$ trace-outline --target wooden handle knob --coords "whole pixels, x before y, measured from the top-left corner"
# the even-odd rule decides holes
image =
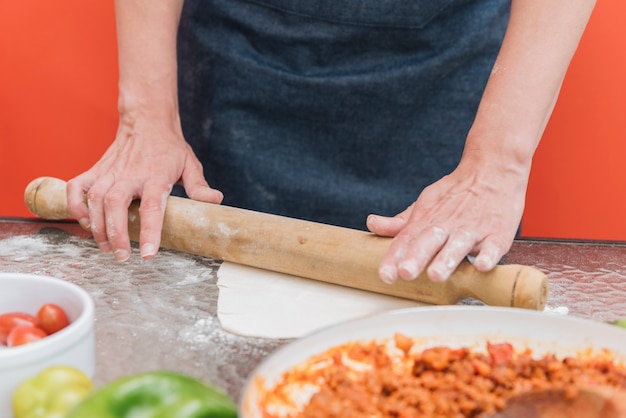
[[[25,190],[24,197],[25,204],[31,213],[43,219],[52,220],[61,220],[71,218],[71,216],[67,209],[66,196],[66,182],[57,178],[47,177],[40,177],[30,182]]]
[[[165,212],[161,243],[163,247],[326,282],[433,304],[455,304],[466,298],[474,298],[494,306],[507,306],[541,310],[545,306],[548,289],[547,276],[533,267],[514,265],[498,266],[488,273],[480,272],[465,260],[445,283],[434,283],[423,274],[413,281],[400,280],[392,285],[385,284],[378,277],[378,265],[390,246],[391,239],[361,231],[219,205],[210,204],[169,196]],[[25,202],[33,214],[46,219],[61,219],[68,218],[65,196],[65,182],[51,178],[39,178],[30,183],[25,192]],[[129,235],[134,242],[139,240],[139,222],[138,203],[134,202],[129,209]]]

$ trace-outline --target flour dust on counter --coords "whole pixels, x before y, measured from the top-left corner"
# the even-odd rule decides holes
[[[328,326],[367,315],[395,309],[428,305],[413,301],[304,278],[241,265],[224,261],[217,272],[219,289],[217,312],[220,323],[224,330],[241,336],[282,339],[297,338]]]
[[[12,260],[18,262],[28,260],[33,257],[37,257],[43,253],[53,252],[59,255],[71,258],[77,258],[80,253],[80,249],[73,245],[62,246],[48,240],[44,234],[40,236],[15,236],[0,240],[0,256],[12,257]]]

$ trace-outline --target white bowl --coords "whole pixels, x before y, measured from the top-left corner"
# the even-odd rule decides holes
[[[444,345],[452,347],[468,347],[478,350],[484,350],[487,342],[509,342],[519,350],[530,348],[537,356],[551,352],[561,356],[575,355],[591,349],[599,352],[604,349],[610,349],[615,355],[616,362],[626,363],[626,330],[610,325],[588,320],[549,313],[521,309],[475,306],[440,306],[401,309],[343,323],[317,332],[288,344],[274,352],[261,363],[251,375],[243,389],[239,405],[239,418],[255,418],[263,416],[259,407],[260,391],[270,389],[278,382],[284,372],[303,363],[312,356],[323,353],[332,347],[356,341],[390,340],[397,331],[415,339],[414,348],[419,350],[436,345]]]
[[[78,286],[64,280],[45,276],[13,273],[0,273],[0,314],[12,312],[24,312],[34,315],[44,303],[53,303],[62,307],[68,315],[70,325],[54,334],[32,343],[10,348],[0,347],[0,417],[12,417],[12,395],[19,383],[36,375],[45,368],[55,365],[64,365],[76,367],[92,378],[95,367],[94,304],[88,293]]]

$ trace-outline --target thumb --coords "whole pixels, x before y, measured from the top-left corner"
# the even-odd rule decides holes
[[[408,210],[393,217],[389,217],[372,214],[369,215],[366,223],[369,230],[376,235],[388,237],[394,237],[406,226],[408,217]]]
[[[209,203],[220,204],[223,199],[223,194],[221,191],[211,188],[200,172],[192,171],[185,171],[181,177],[182,183],[186,193],[191,199]]]

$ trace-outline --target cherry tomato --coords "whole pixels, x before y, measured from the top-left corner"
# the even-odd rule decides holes
[[[37,325],[49,335],[54,333],[64,328],[69,325],[69,320],[64,310],[56,304],[49,303],[41,306],[36,315],[39,325]]]
[[[10,332],[14,327],[19,326],[37,326],[38,322],[37,318],[32,315],[26,313],[18,312],[12,312],[0,315],[0,343],[6,345],[8,336]]]
[[[10,332],[7,339],[7,344],[9,347],[13,347],[30,343],[41,339],[46,337],[47,335],[45,331],[35,326],[25,326],[21,325],[13,328]]]

